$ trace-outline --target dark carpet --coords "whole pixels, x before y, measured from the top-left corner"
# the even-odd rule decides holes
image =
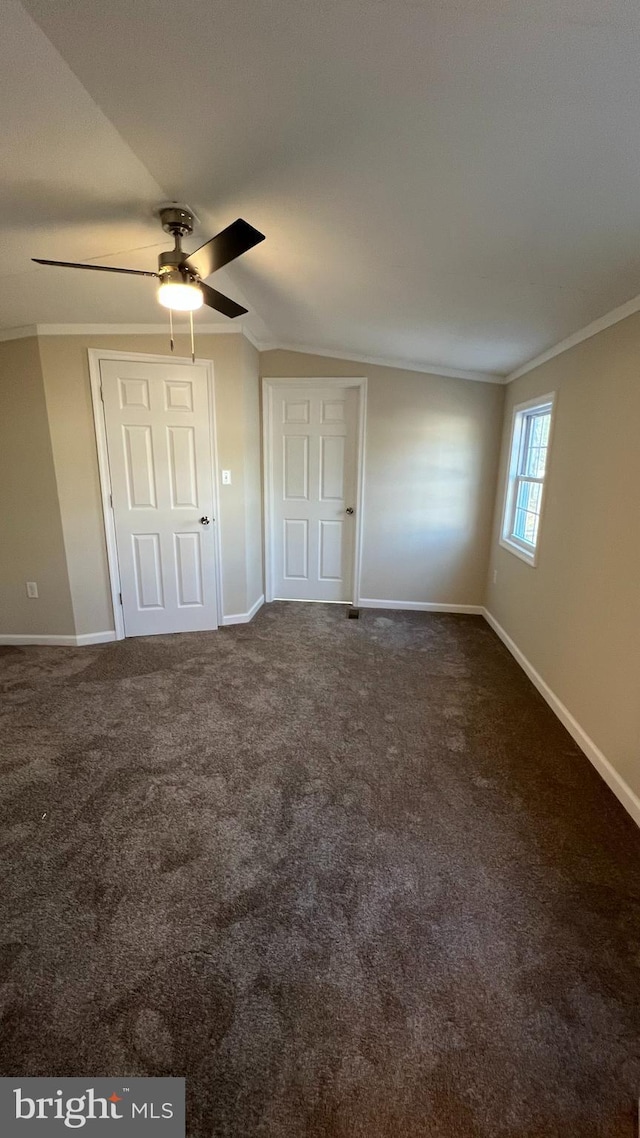
[[[142,639],[84,649],[2,648],[2,881],[0,945],[0,1067],[4,1075],[185,1075],[190,1138],[634,1138],[640,1066],[640,834],[482,618],[368,611],[353,622],[340,607],[274,604],[251,623],[213,633]]]

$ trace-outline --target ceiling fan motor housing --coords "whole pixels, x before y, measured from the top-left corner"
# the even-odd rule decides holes
[[[164,231],[182,237],[190,235],[193,231],[194,216],[191,211],[184,207],[176,205],[161,208],[159,211],[160,220]]]

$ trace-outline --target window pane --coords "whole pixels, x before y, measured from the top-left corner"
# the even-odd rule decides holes
[[[547,449],[550,419],[550,412],[542,415],[529,415],[525,440],[524,452],[522,456],[522,463],[521,474],[532,477],[543,478],[545,473]]]
[[[518,485],[516,503],[516,508],[537,514],[540,512],[541,492],[541,485],[536,482],[529,482],[525,480],[521,480]]]
[[[521,540],[526,540],[526,529],[527,511],[520,509],[516,509],[514,529],[514,535]]]
[[[533,447],[540,447],[542,440],[542,422],[543,416],[532,416],[532,427],[530,435],[530,445]]]
[[[528,450],[525,458],[524,467],[522,472],[524,475],[536,478],[544,476],[546,461],[546,448],[542,447],[536,447]]]
[[[530,476],[533,475],[533,468],[532,468],[534,457],[538,452],[538,448],[527,447],[523,459],[521,474]]]
[[[515,513],[514,532],[514,536],[520,540],[534,546],[537,540],[538,522],[538,515],[527,510],[517,508]]]

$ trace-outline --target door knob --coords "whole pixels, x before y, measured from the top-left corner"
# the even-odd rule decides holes
[[[353,507],[347,507],[346,509],[346,513],[349,515],[353,515],[354,511]]]
[[[210,521],[209,517],[203,515],[200,519],[201,524],[204,525],[209,525]]]

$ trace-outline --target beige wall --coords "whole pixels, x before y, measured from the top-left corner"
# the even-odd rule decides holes
[[[636,795],[640,793],[640,526],[638,508],[640,481],[640,315],[634,315],[544,364],[508,386],[502,452],[487,590],[488,609]],[[498,545],[511,419],[513,405],[553,390],[558,393],[537,567],[533,568]]]
[[[361,596],[368,599],[445,604],[479,605],[483,603],[504,395],[502,386],[279,350],[261,353],[261,374],[266,377],[368,376],[368,390]]]
[[[38,344],[34,337],[0,343],[0,635],[73,635],[75,631],[66,562]],[[39,599],[27,599],[25,585],[26,580],[37,582]]]
[[[168,337],[161,335],[41,336],[39,343],[54,459],[60,498],[60,506],[77,634],[106,631],[114,627],[110,598],[87,355],[87,348],[103,348],[139,354],[169,355]],[[259,413],[259,384],[256,352],[252,360],[245,350],[245,338],[240,334],[197,336],[197,356],[214,361],[215,404],[219,467],[232,470],[232,485],[219,487],[223,607],[224,614],[244,613],[257,597],[248,594],[248,574],[253,588],[260,570],[260,547],[253,543],[248,549],[245,501],[253,501],[261,493],[253,455],[247,456],[247,446],[253,446],[253,433]],[[187,338],[177,337],[176,353],[188,355]]]
[[[243,337],[243,374],[245,393],[245,438],[244,442],[245,464],[245,524],[247,593],[248,609],[263,596],[264,590],[262,456],[262,439],[259,352]]]

